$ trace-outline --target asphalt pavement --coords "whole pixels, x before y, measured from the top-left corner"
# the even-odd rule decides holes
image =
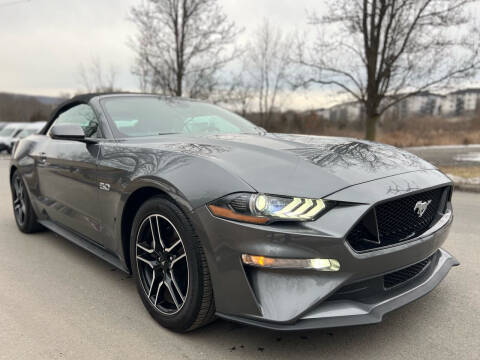
[[[437,166],[480,166],[480,144],[473,145],[454,145],[436,146],[414,147],[407,148],[407,150],[428,161]]]
[[[456,192],[454,199],[456,218],[445,248],[460,260],[462,266],[453,268],[445,280],[427,296],[387,315],[381,324],[303,332],[275,332],[236,324],[220,320],[206,327],[185,335],[175,334],[158,326],[147,313],[136,293],[133,279],[92,255],[51,232],[26,235],[17,230],[12,213],[7,173],[8,161],[0,159],[0,301],[0,359],[254,359],[480,359],[480,194]]]

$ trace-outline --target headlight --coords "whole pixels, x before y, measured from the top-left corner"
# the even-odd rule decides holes
[[[220,199],[208,205],[211,212],[216,216],[233,220],[262,224],[270,223],[276,221],[309,221],[314,220],[327,210],[329,204],[321,199],[314,199],[294,197],[275,196],[263,194],[251,194],[242,193],[238,194],[233,194]]]

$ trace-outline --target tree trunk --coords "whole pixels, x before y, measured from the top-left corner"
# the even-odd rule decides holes
[[[176,90],[176,94],[174,94],[178,97],[182,97],[183,93],[182,84],[183,86],[182,80],[183,80],[181,75],[179,74],[177,74],[177,80],[176,78],[177,83]]]
[[[380,117],[379,115],[373,115],[367,114],[366,123],[366,131],[365,138],[370,141],[375,141],[376,137],[376,132],[377,122]]]

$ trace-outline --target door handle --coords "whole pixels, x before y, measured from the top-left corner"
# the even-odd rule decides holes
[[[47,161],[47,157],[45,152],[41,152],[39,155],[39,161],[41,164],[45,164]]]

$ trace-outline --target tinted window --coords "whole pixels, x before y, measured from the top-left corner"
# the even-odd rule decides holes
[[[88,105],[84,104],[80,104],[60,114],[56,119],[54,125],[59,124],[76,124],[80,125],[83,129],[86,137],[98,137],[98,127],[99,125],[98,120],[92,108]]]
[[[19,138],[24,138],[32,134],[38,133],[38,130],[34,129],[27,129],[22,131],[16,136]]]
[[[14,133],[16,129],[12,128],[6,128],[1,131],[0,132],[0,136],[4,136],[6,137],[10,136]]]
[[[153,135],[174,133],[195,134],[238,133],[258,133],[259,129],[248,121],[233,113],[214,105],[181,99],[172,99],[156,97],[117,97],[104,99],[102,103],[121,136],[130,137],[153,136]]]

